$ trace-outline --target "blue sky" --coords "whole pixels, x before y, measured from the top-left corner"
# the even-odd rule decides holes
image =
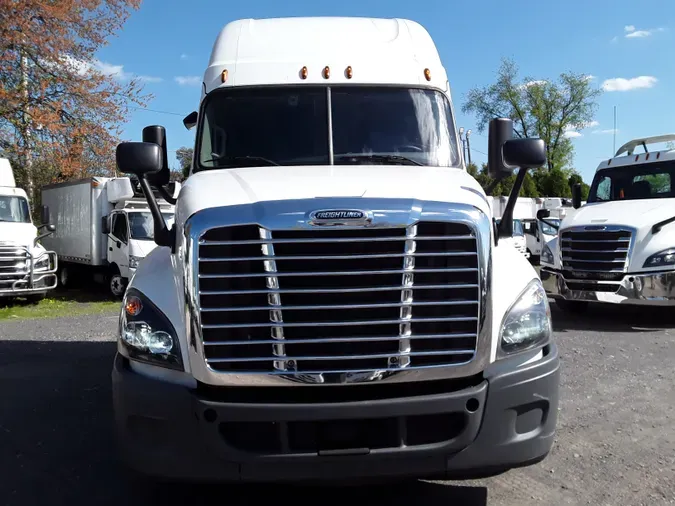
[[[125,127],[124,138],[138,141],[144,125],[161,124],[167,128],[169,151],[193,144],[193,134],[182,127],[182,116],[198,108],[200,82],[216,36],[228,21],[243,18],[332,15],[406,18],[422,23],[434,39],[448,74],[458,114],[457,125],[473,129],[472,150],[474,161],[486,161],[487,133],[477,134],[474,117],[463,115],[459,110],[469,89],[491,83],[502,57],[511,57],[519,64],[522,74],[537,79],[553,79],[566,70],[593,75],[595,85],[606,90],[600,98],[595,125],[580,132],[573,139],[576,151],[574,164],[587,182],[591,180],[598,162],[612,155],[613,109],[618,108],[616,147],[635,137],[675,132],[675,0],[574,0],[558,1],[496,0],[463,1],[343,0],[336,2],[301,0],[248,0],[244,2],[209,0],[144,0],[140,10],[133,12],[121,33],[99,52],[97,58],[121,80],[133,75],[144,76],[146,91],[156,95],[145,110],[136,110]],[[176,168],[175,153],[169,152],[170,165]]]

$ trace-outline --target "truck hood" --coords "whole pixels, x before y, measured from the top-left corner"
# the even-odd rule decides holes
[[[36,227],[31,223],[0,222],[0,243],[10,243],[29,247],[31,250],[37,233]]]
[[[181,224],[194,213],[205,208],[246,204],[269,201],[307,199],[326,197],[410,199],[467,204],[475,206],[489,215],[489,207],[483,190],[473,178],[461,169],[413,166],[352,165],[348,166],[311,166],[240,168],[205,171],[190,176],[181,190],[176,212],[176,222]]]
[[[675,215],[674,199],[647,199],[643,200],[629,200],[606,202],[589,203],[564,218],[561,229],[574,226],[593,225],[623,225],[640,229],[649,228],[658,222]]]
[[[150,240],[141,240],[131,239],[129,246],[129,254],[134,256],[145,257],[153,250],[158,246],[154,241]]]

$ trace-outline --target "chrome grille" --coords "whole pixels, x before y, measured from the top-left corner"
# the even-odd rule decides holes
[[[29,269],[28,265],[31,257],[27,248],[13,244],[6,244],[0,244],[0,289],[4,288],[9,289],[19,281],[23,280],[29,273]]]
[[[607,227],[603,230],[588,230],[584,227],[579,229],[569,229],[561,232],[561,248],[562,266],[566,281],[572,289],[585,289],[586,281],[604,282],[604,291],[614,291],[619,288],[619,284],[626,270],[632,235],[630,230],[614,227]],[[593,285],[593,290],[598,291],[598,287]]]
[[[206,363],[215,371],[291,374],[311,374],[379,371],[448,366],[466,364],[475,357],[478,330],[479,290],[478,248],[474,231],[463,223],[421,222],[407,227],[293,230],[270,230],[254,225],[213,228],[201,235],[198,256],[200,316]]]

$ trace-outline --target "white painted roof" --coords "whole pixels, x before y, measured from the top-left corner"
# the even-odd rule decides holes
[[[394,84],[426,86],[447,90],[447,77],[436,48],[428,32],[419,24],[409,20],[348,17],[299,17],[295,18],[248,19],[231,22],[223,28],[214,44],[208,67],[205,73],[202,96],[220,86],[236,86],[278,84]],[[329,79],[323,78],[322,71],[327,65],[331,70]],[[301,68],[307,66],[307,79],[301,79]],[[352,66],[353,77],[348,79],[346,73],[347,66]],[[221,76],[224,69],[228,71],[226,83],[222,83]],[[427,81],[424,74],[426,67],[430,70],[431,80]]]

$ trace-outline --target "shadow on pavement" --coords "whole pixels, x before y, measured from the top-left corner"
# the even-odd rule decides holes
[[[586,331],[639,332],[645,332],[667,328],[675,328],[675,313],[672,308],[662,307],[646,307],[595,303],[590,304],[586,312],[578,314],[564,312],[558,308],[555,303],[551,300],[552,321],[554,330],[558,332],[573,331]]]
[[[218,505],[248,505],[267,500],[275,504],[316,505],[331,504],[404,505],[417,504],[436,505],[459,504],[471,506],[487,505],[487,488],[423,482],[383,486],[330,488],[279,486],[246,486],[165,484],[161,486],[129,480],[117,462],[112,431],[112,411],[110,375],[115,348],[112,342],[0,341],[0,497],[6,506],[69,505],[139,505],[158,504],[175,506]]]

